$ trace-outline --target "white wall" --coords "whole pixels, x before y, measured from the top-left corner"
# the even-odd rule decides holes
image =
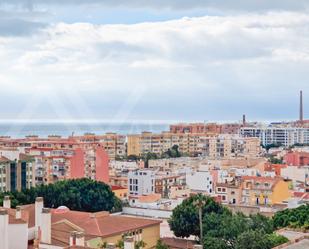
[[[286,168],[282,168],[281,171],[281,176],[292,180],[294,184],[297,181],[305,182],[306,176],[309,177],[309,167],[301,167],[299,168],[295,166],[287,166]]]
[[[123,209],[123,213],[126,214],[138,216],[148,217],[159,218],[170,218],[172,214],[172,211],[164,210],[146,209],[142,208],[138,208],[124,207]]]
[[[191,190],[195,190],[204,192],[209,193],[209,194],[214,192],[213,189],[213,181],[212,176],[209,171],[198,171],[191,174],[187,174],[186,177],[186,182],[188,186]]]
[[[129,194],[134,195],[148,195],[154,193],[155,173],[155,172],[148,170],[137,170],[139,171],[135,171],[129,172],[128,176]],[[137,190],[135,189],[137,186]],[[136,183],[137,180],[137,185]]]
[[[28,224],[9,224],[8,230],[9,234],[9,249],[27,249],[28,245]]]

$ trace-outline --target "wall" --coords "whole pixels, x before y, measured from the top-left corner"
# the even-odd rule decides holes
[[[272,204],[279,203],[291,197],[291,193],[289,189],[289,181],[285,181],[281,180],[283,181],[279,181],[273,189],[273,192],[271,196]]]
[[[187,174],[186,177],[186,182],[188,186],[191,190],[203,191],[208,193],[212,193],[213,192],[212,185],[212,175],[207,171],[199,171],[192,174]]]
[[[109,183],[109,158],[107,153],[102,147],[98,147],[96,150],[96,180],[101,181],[107,184]]]
[[[142,233],[141,237],[142,239],[146,244],[147,245],[143,248],[145,249],[154,248],[157,242],[160,238],[160,224],[156,225],[145,228],[142,229]],[[94,248],[99,248],[99,245],[105,243],[103,242],[111,243],[115,243],[115,245],[118,241],[123,239],[121,234],[119,234],[114,236],[103,238],[96,238],[91,240],[87,242],[87,245]]]
[[[28,225],[26,224],[11,224],[8,226],[9,238],[9,249],[27,249],[28,243]]]
[[[152,209],[138,208],[124,207],[123,209],[123,213],[126,214],[132,215],[145,217],[162,218],[170,218],[172,214],[172,211],[166,210]]]
[[[77,148],[75,151],[75,155],[70,159],[70,168],[71,178],[75,179],[78,178],[82,178],[85,176],[84,161],[84,154],[82,149],[81,148]]]

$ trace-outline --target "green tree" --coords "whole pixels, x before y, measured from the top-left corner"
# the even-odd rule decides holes
[[[10,195],[12,199],[12,206],[28,204],[35,202],[35,198],[39,196],[44,198],[45,207],[55,208],[62,206],[66,206],[72,210],[92,212],[103,211],[111,211],[115,212],[121,210],[121,203],[111,190],[109,186],[104,183],[84,178],[83,179],[65,180],[57,182],[53,184],[38,186],[30,189],[26,189],[20,192],[8,192],[0,194],[0,203],[2,203],[5,195]]]
[[[156,247],[154,248],[159,249],[170,249],[168,245],[167,245],[160,239],[159,239],[156,244]]]
[[[273,224],[273,223],[272,219],[268,218],[267,217],[260,214],[255,214],[257,215],[250,215],[250,219],[249,226],[250,229],[255,230],[259,229],[264,231],[264,232],[268,234],[272,233],[274,229]]]
[[[246,231],[239,236],[237,240],[234,248],[237,249],[271,249],[272,247],[272,245],[269,239],[262,230],[249,230],[247,231]]]
[[[190,197],[183,201],[181,205],[179,205],[174,209],[171,217],[168,221],[171,229],[177,237],[188,237],[192,235],[199,236],[200,231],[199,224],[199,219],[198,208],[196,204],[195,204],[198,200],[202,200],[205,204],[202,208],[202,212],[204,219],[206,219],[206,215],[212,213],[212,212],[216,213],[220,213],[229,212],[228,210],[214,201],[214,199],[200,194]]]
[[[274,233],[270,234],[267,235],[267,236],[270,242],[271,246],[271,248],[275,247],[282,244],[287,243],[289,240],[285,237],[281,235],[278,235]]]

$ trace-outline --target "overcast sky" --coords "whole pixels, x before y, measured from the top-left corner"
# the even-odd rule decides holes
[[[305,116],[309,117],[309,0],[237,0],[233,1],[213,0],[57,0],[0,0],[0,119],[108,119],[124,121],[131,120],[194,120],[205,121],[240,120],[243,113],[246,113],[249,120],[289,120],[298,118],[298,90],[304,90]]]

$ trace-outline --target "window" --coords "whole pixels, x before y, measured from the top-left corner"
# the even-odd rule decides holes
[[[221,188],[218,188],[218,192],[221,192]]]

